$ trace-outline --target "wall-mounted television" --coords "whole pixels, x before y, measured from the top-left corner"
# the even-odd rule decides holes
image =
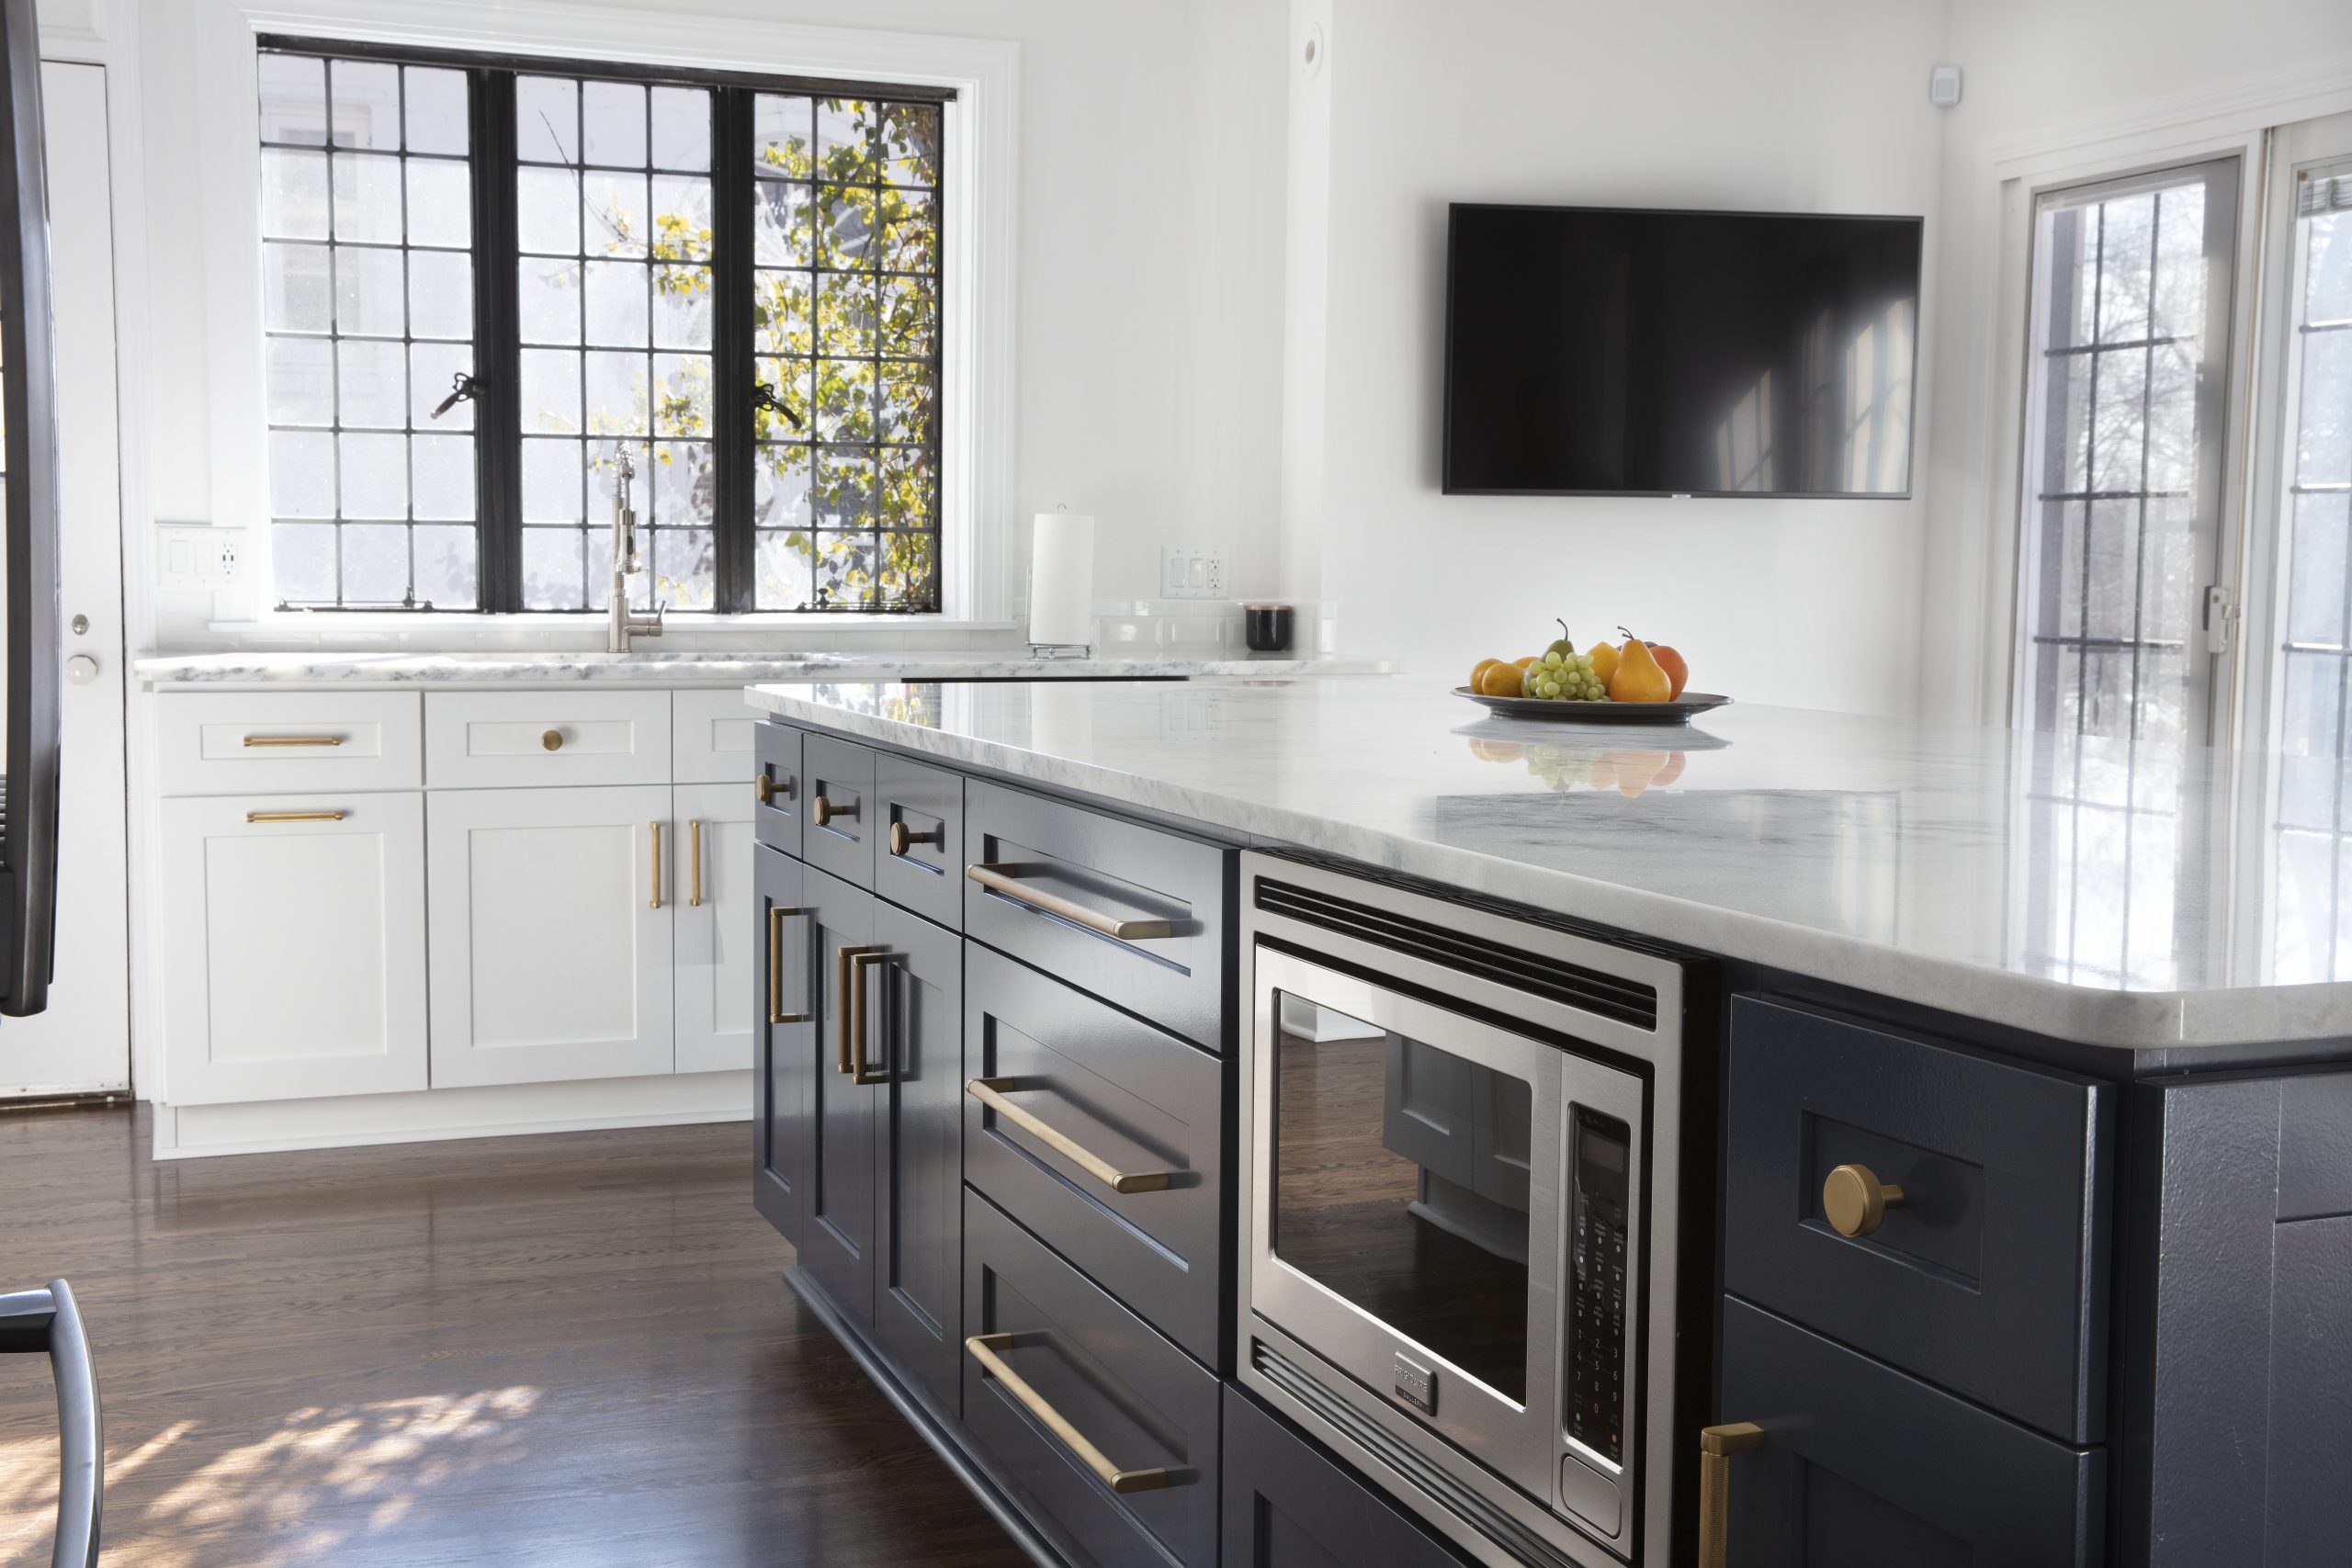
[[[1896,497],[1908,495],[1923,220],[1918,218],[1453,204],[1449,218],[1442,482],[1446,493]]]

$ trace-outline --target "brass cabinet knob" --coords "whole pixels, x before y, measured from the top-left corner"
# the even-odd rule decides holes
[[[560,750],[563,743],[563,737],[559,729],[550,728],[543,733],[541,742],[544,750],[552,752]]]
[[[755,794],[758,803],[763,806],[770,804],[776,795],[790,796],[789,780],[780,782],[772,779],[763,773],[755,781]]]
[[[809,814],[813,825],[821,827],[828,824],[835,813],[835,807],[825,795],[820,795],[811,799]]]
[[[891,823],[888,840],[890,853],[895,856],[906,856],[914,844],[938,844],[944,842],[944,826],[920,832],[913,831],[906,822],[900,821]]]
[[[1838,1165],[1825,1179],[1822,1194],[1823,1210],[1831,1226],[1842,1235],[1855,1237],[1871,1235],[1880,1226],[1887,1208],[1902,1205],[1906,1199],[1900,1185],[1883,1184],[1867,1166],[1850,1163]]]

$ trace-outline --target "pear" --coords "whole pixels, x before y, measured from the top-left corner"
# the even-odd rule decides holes
[[[1561,626],[1562,637],[1553,641],[1546,649],[1546,653],[1557,653],[1566,658],[1574,656],[1577,652],[1564,619],[1555,617],[1555,623]]]
[[[1647,645],[1628,632],[1616,666],[1607,682],[1611,701],[1634,703],[1657,703],[1671,700],[1672,680],[1653,656]]]

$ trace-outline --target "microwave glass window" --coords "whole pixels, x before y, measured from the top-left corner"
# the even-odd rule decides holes
[[[1525,1404],[1529,1288],[1529,1171],[1532,1093],[1528,1082],[1434,1045],[1382,1029],[1302,996],[1278,992],[1272,1251],[1283,1261],[1513,1402]]]

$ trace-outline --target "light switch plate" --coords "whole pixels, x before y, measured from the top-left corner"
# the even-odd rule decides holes
[[[157,586],[172,590],[216,591],[240,587],[244,581],[247,532],[243,527],[199,525],[166,524],[158,525],[154,545]]]
[[[1230,573],[1229,549],[1225,547],[1162,547],[1160,596],[1174,599],[1220,599],[1227,596]]]

